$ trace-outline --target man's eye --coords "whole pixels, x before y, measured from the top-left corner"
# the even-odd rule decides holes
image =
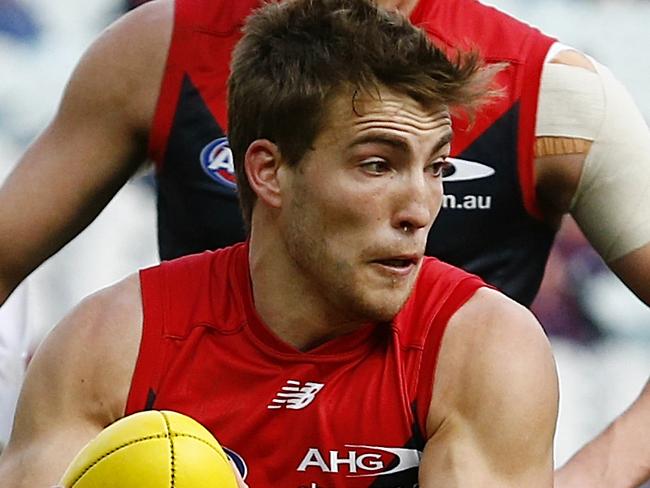
[[[362,164],[362,168],[366,171],[375,174],[382,174],[389,171],[389,167],[386,161],[378,160],[370,160],[372,161],[367,161]]]
[[[441,161],[436,161],[431,164],[428,168],[428,170],[432,175],[433,176],[438,177],[443,175],[445,171],[446,168],[449,167],[449,163],[443,160]]]

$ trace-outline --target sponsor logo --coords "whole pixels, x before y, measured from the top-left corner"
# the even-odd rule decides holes
[[[372,477],[389,475],[418,467],[420,463],[421,452],[414,449],[385,447],[365,445],[345,445],[345,450],[335,450],[324,453],[317,448],[309,448],[296,470],[303,473],[312,467],[326,473],[345,473],[347,477]]]
[[[465,195],[461,197],[451,194],[443,194],[442,208],[447,209],[476,210],[487,210],[491,208],[492,204],[492,196],[488,195]]]
[[[305,382],[303,386],[299,381],[292,380],[288,380],[285,386],[282,387],[275,397],[267,407],[269,409],[279,409],[284,408],[298,410],[305,408],[314,400],[317,393],[323,388],[324,384],[309,382]]]
[[[495,174],[495,170],[491,167],[481,163],[458,158],[448,157],[446,160],[448,166],[443,175],[443,181],[448,182],[465,181],[485,178]]]
[[[224,451],[240,473],[241,477],[245,480],[248,474],[248,468],[246,463],[242,457],[234,451],[222,445]]]
[[[204,147],[200,154],[200,160],[201,166],[205,173],[212,179],[218,183],[230,189],[236,189],[236,180],[233,157],[228,141],[226,137],[221,137],[211,142]]]
[[[297,488],[325,488],[325,486],[324,485],[320,485],[314,482],[312,482],[308,485],[301,485]],[[414,483],[416,484],[410,485],[409,486],[403,485],[396,486],[393,488],[419,488],[419,483]]]

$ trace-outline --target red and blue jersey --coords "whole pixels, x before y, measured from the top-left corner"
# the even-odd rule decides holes
[[[249,276],[247,243],[225,249],[184,257],[140,272],[144,316],[142,340],[125,414],[152,408],[177,411],[192,416],[208,428],[225,446],[251,486],[292,488],[307,487],[417,487],[419,461],[427,436],[425,428],[440,345],[449,318],[485,283],[475,276],[431,258],[426,257],[411,296],[392,323],[369,324],[303,353],[282,341],[267,328],[254,309]]]
[[[520,302],[530,304],[539,287],[554,234],[539,218],[533,175],[534,133],[538,92],[544,58],[553,40],[535,29],[497,10],[473,0],[421,0],[410,17],[413,23],[423,28],[435,43],[452,53],[457,49],[477,49],[488,63],[507,63],[496,82],[504,89],[504,97],[481,110],[472,126],[458,116],[453,120],[455,131],[450,169],[444,176],[445,195],[442,210],[428,237],[427,254],[477,274]],[[160,254],[163,259],[219,248],[246,239],[236,196],[233,161],[227,142],[226,90],[231,52],[240,37],[243,22],[261,0],[176,0],[174,29],[157,109],[150,136],[150,156],[157,163]]]

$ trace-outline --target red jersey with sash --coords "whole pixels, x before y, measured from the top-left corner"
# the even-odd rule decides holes
[[[524,304],[530,303],[538,289],[554,233],[539,221],[533,181],[533,141],[539,83],[544,58],[553,40],[535,29],[475,0],[421,0],[411,15],[411,21],[423,28],[438,45],[452,52],[456,47],[477,49],[489,63],[508,63],[498,80],[505,97],[481,111],[471,128],[459,118],[454,119],[455,136],[452,146],[451,170],[444,177],[446,193],[442,211],[428,239],[427,253],[478,275]],[[245,234],[236,198],[234,168],[226,137],[227,129],[226,87],[232,48],[240,38],[243,22],[261,0],[176,0],[174,30],[157,110],[150,137],[150,155],[158,167],[159,242],[161,257],[165,259],[222,247],[244,240]]]
[[[127,404],[127,414],[146,409],[168,409],[190,415],[208,428],[226,447],[251,486],[292,488],[307,487],[416,487],[419,461],[425,442],[424,427],[430,401],[439,348],[448,320],[484,283],[475,276],[431,258],[426,258],[411,296],[392,323],[369,324],[352,333],[334,339],[308,352],[300,352],[282,341],[267,328],[255,312],[250,286],[247,243],[222,250],[184,257],[140,272],[144,317],[143,337]]]

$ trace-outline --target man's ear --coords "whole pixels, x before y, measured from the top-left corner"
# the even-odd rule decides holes
[[[282,157],[277,145],[266,139],[260,139],[252,142],[248,148],[245,155],[245,171],[251,188],[262,202],[269,206],[277,208],[281,206],[281,196],[280,185],[278,179],[278,171],[282,163]]]

